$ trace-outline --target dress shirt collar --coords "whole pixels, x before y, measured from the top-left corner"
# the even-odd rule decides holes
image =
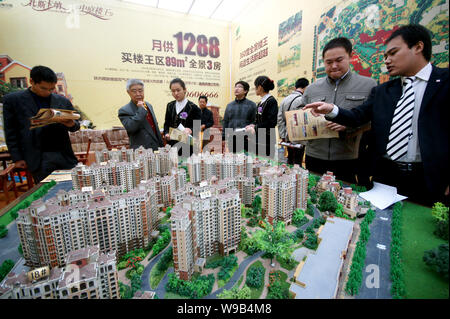
[[[431,63],[429,63],[419,71],[414,77],[414,79],[419,79],[428,82],[432,72],[432,67]],[[401,78],[403,83],[407,77],[403,76]]]
[[[262,103],[264,103],[271,95],[272,94],[268,93],[262,97],[261,102]]]
[[[186,97],[182,102],[176,101],[176,110],[177,114],[185,107],[188,101]]]
[[[338,79],[335,80],[328,76],[327,77],[330,82],[333,83],[339,84],[339,82],[346,78],[347,78],[347,77],[350,73],[350,67],[347,72],[342,76]]]

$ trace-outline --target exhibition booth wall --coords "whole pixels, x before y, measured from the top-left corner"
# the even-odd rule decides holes
[[[233,88],[235,82],[242,79],[250,83],[251,87],[248,97],[257,103],[260,97],[255,96],[253,81],[259,75],[266,75],[275,81],[275,89],[271,92],[279,101],[291,91],[297,78],[303,77],[313,81],[325,75],[321,53],[324,44],[333,37],[344,35],[352,39],[354,44],[353,69],[363,75],[371,76],[381,83],[389,79],[383,64],[383,42],[397,26],[410,23],[421,23],[433,32],[433,63],[442,67],[448,67],[448,0],[410,1],[346,1],[268,0],[252,1],[232,23],[209,19],[112,0],[102,1],[53,0],[49,1],[25,0],[1,0],[0,5],[0,79],[7,82],[16,81],[24,87],[29,86],[29,69],[36,65],[47,65],[58,74],[57,92],[65,95],[100,130],[122,125],[117,116],[118,109],[130,101],[124,87],[128,78],[138,78],[145,81],[145,97],[154,107],[160,127],[162,127],[167,103],[173,99],[169,89],[169,81],[177,76],[186,81],[189,99],[196,102],[201,93],[208,95],[210,105],[219,106],[222,115],[228,102],[234,99]]]

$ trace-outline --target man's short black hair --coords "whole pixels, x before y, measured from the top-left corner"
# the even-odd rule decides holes
[[[241,80],[237,82],[236,81],[235,86],[239,84],[243,86],[244,89],[247,93],[244,95],[247,96],[247,94],[250,88],[250,85],[246,82]]]
[[[302,88],[302,89],[308,86],[309,85],[309,81],[305,78],[300,78],[296,81],[295,86],[295,88],[298,89],[298,88]]]
[[[328,50],[340,47],[344,48],[350,57],[352,53],[352,44],[350,40],[348,38],[344,37],[339,37],[331,40],[326,44],[322,52],[323,59],[325,54]]]
[[[57,81],[57,77],[54,71],[49,68],[45,66],[35,66],[31,69],[30,73],[30,77],[33,81],[35,83],[39,83],[43,81],[45,82],[52,83],[56,83]]]
[[[207,102],[208,102],[208,100],[207,96],[203,95],[202,95],[200,96],[199,96],[198,100],[203,99]]]
[[[390,37],[386,40],[385,44],[389,43],[393,39],[399,36],[401,36],[403,40],[408,46],[408,48],[412,48],[415,45],[420,41],[422,41],[424,45],[423,51],[422,52],[424,57],[426,61],[430,61],[432,52],[432,47],[431,38],[429,30],[421,25],[415,24],[406,25],[401,27],[393,32]]]
[[[179,83],[183,89],[184,90],[186,90],[186,86],[184,81],[183,80],[179,78],[174,78],[176,79],[171,80],[169,87],[170,89],[172,85],[176,83]]]

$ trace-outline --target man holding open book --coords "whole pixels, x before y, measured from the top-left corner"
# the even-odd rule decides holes
[[[16,166],[20,168],[28,168],[32,174],[37,184],[55,170],[72,168],[77,164],[77,160],[73,152],[68,133],[79,130],[80,126],[78,120],[66,119],[54,119],[52,124],[30,129],[30,118],[34,117],[41,109],[47,108],[69,110],[73,111],[74,109],[70,101],[64,97],[54,93],[57,80],[56,74],[50,68],[43,66],[34,66],[30,73],[30,80],[31,86],[26,90],[9,94],[3,97],[4,111],[4,126],[6,143],[12,159]]]

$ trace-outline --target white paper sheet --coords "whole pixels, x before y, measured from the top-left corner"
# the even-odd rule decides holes
[[[391,186],[375,182],[374,183],[374,187],[369,191],[360,193],[359,196],[371,202],[373,205],[382,210],[399,201],[406,199],[408,197],[401,195],[397,194],[397,190],[396,187]]]

